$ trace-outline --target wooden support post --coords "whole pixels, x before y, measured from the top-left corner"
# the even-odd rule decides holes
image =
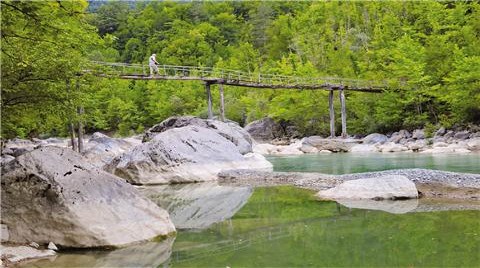
[[[221,121],[224,122],[225,122],[225,114],[224,97],[224,93],[223,84],[219,84],[220,100],[220,107]]]
[[[334,138],[335,136],[335,121],[334,104],[333,105],[334,97],[334,92],[332,88],[330,88],[329,93],[329,104],[330,122],[330,137]]]
[[[340,94],[341,112],[342,131],[341,137],[342,135],[342,138],[347,138],[347,134],[346,117],[346,103],[344,91],[343,87],[341,88],[340,89]]]
[[[208,114],[208,119],[213,119],[212,102],[212,97],[210,87],[210,83],[206,82],[205,84],[205,88],[207,96]]]
[[[82,153],[83,151],[83,121],[82,123],[83,117],[84,109],[82,106],[78,106],[80,107],[77,107],[77,113],[79,118],[78,125],[78,152]],[[80,89],[80,84],[78,79],[76,82],[76,88],[78,92]]]

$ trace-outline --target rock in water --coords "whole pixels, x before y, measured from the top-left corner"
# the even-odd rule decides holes
[[[252,140],[247,131],[246,131],[237,124],[233,122],[222,122],[217,120],[203,119],[192,116],[181,116],[179,117],[171,117],[154,126],[147,131],[143,137],[143,141],[146,142],[152,139],[156,135],[170,129],[188,126],[196,126],[209,129],[214,131],[233,143],[237,147],[241,154],[252,153]]]
[[[418,198],[418,192],[414,183],[404,176],[396,175],[389,176],[385,176],[370,178],[345,181],[341,184],[333,188],[318,192],[317,196],[323,199],[333,200],[342,199],[373,199],[380,200],[389,199],[393,200],[400,199],[405,199]]]
[[[272,170],[272,165],[262,156],[254,153],[242,155],[234,144],[213,130],[195,126],[187,126],[167,130],[156,135],[151,141],[144,143],[117,157],[106,167],[108,171],[125,179],[134,184],[161,184],[191,182],[210,181],[217,179],[217,175],[221,170],[238,169],[247,169]]]
[[[85,247],[118,246],[138,241],[148,240],[160,235],[166,235],[176,231],[167,212],[139,194],[135,188],[121,179],[105,172],[91,165],[77,153],[71,150],[54,147],[44,147],[25,154],[18,157],[13,161],[4,166],[2,177],[1,201],[2,222],[9,225],[10,242],[27,243],[32,240],[42,244],[53,242],[61,247]]]

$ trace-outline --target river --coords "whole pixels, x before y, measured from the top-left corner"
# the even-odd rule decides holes
[[[480,262],[480,201],[448,202],[429,200],[419,200],[350,204],[316,200],[312,191],[286,186],[254,188],[246,187],[220,186],[212,182],[169,186],[141,187],[141,191],[162,207],[167,208],[178,230],[177,236],[160,242],[148,242],[111,251],[99,250],[63,251],[56,258],[23,264],[23,267],[227,267],[335,267],[341,266],[384,267],[398,266],[409,267],[476,267]],[[375,154],[363,155],[341,154],[270,157],[276,171],[311,171],[335,174],[413,167],[479,173],[480,165],[479,155],[445,155],[439,156],[412,154]]]

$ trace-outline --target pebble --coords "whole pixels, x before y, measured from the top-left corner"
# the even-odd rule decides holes
[[[32,242],[28,245],[31,247],[38,249],[39,248],[39,244],[35,242]]]
[[[51,250],[58,251],[58,249],[56,245],[52,242],[49,242],[48,247],[47,248]]]

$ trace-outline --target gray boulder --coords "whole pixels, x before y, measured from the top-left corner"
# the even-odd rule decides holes
[[[348,199],[370,199],[381,200],[390,199],[390,200],[418,198],[418,192],[414,183],[404,176],[398,175],[391,175],[389,176],[385,176],[353,180],[346,181],[336,187],[318,192],[317,196],[323,199],[333,200]]]
[[[151,140],[156,135],[173,128],[179,128],[187,126],[197,126],[213,130],[234,144],[242,154],[252,153],[252,140],[247,131],[246,131],[237,124],[233,122],[224,122],[216,120],[204,119],[192,116],[182,116],[180,117],[171,117],[152,127],[144,134],[143,141],[144,142]]]
[[[267,117],[262,119],[254,121],[246,125],[244,129],[252,136],[252,138],[259,142],[267,142],[277,138],[281,138],[286,135],[281,125],[273,120],[272,118]]]
[[[416,140],[420,139],[424,139],[425,137],[425,133],[423,129],[417,129],[415,130],[414,130],[412,135],[412,139],[416,139]]]
[[[391,137],[389,138],[388,142],[398,143],[402,140],[404,139],[408,139],[412,137],[411,133],[406,130],[401,130],[398,132],[393,133]]]
[[[158,205],[164,208],[168,211],[175,226],[179,229],[200,229],[207,228],[213,224],[219,222],[229,219],[240,209],[246,204],[253,192],[253,187],[247,187],[220,186],[215,182],[206,182],[208,183],[164,185],[139,187],[139,190]]]
[[[364,138],[363,139],[363,144],[369,144],[384,143],[388,140],[387,136],[378,133],[374,133],[369,135]]]
[[[213,130],[196,126],[187,126],[179,128],[173,128],[162,132],[153,137],[151,141],[142,144],[113,159],[111,163],[106,166],[106,170],[123,178],[134,184],[161,184],[191,182],[210,181],[217,179],[217,175],[221,170],[236,169],[250,169],[271,170],[272,166],[263,156],[253,153],[242,155],[237,147],[231,142]]]
[[[455,132],[454,138],[460,140],[464,140],[469,138],[470,136],[470,132],[466,131],[461,131],[456,133]]]
[[[441,127],[436,131],[434,136],[436,137],[440,137],[446,134],[446,129],[443,127]]]
[[[105,172],[88,163],[81,155],[69,149],[54,147],[44,147],[22,155],[3,167],[1,195],[1,206],[2,220],[9,228],[9,241],[19,243],[25,243],[32,241],[42,244],[54,243],[60,247],[92,247],[119,246],[139,241],[148,240],[160,235],[167,235],[176,231],[170,219],[168,213],[138,193],[135,188],[121,179]]]
[[[446,132],[444,136],[445,139],[452,138],[454,137],[455,133],[454,131],[450,130]]]
[[[334,152],[348,152],[355,145],[359,143],[359,141],[358,140],[348,139],[329,139],[323,138],[319,136],[309,136],[311,137],[304,138],[302,144],[303,145],[307,145],[312,146],[318,149],[318,151],[326,150]]]
[[[98,167],[102,167],[109,163],[113,158],[125,152],[131,148],[141,143],[139,140],[131,139],[128,140],[122,139],[111,138],[99,132],[95,132],[91,137],[86,144],[86,149],[82,154],[93,164]]]

